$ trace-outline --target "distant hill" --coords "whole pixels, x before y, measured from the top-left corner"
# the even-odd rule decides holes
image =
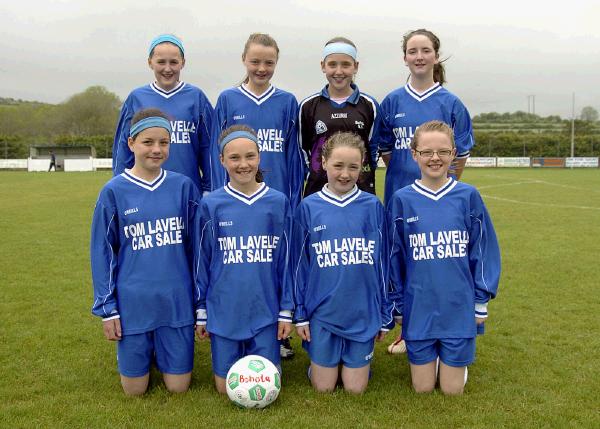
[[[49,103],[45,103],[36,101],[30,101],[19,99],[0,97],[0,105],[14,105],[12,106],[21,105],[33,105],[37,106],[44,105],[49,105]]]

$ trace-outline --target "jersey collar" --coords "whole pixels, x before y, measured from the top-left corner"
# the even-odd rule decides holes
[[[346,101],[346,103],[350,103],[356,105],[359,101],[360,97],[360,93],[359,89],[356,84],[352,83],[351,88],[353,89],[353,93],[350,95]],[[328,91],[328,86],[330,85],[326,85],[322,90],[321,92],[321,96],[322,96],[330,100],[331,100],[331,98]]]
[[[276,89],[273,85],[270,85],[268,89],[261,95],[257,96],[249,90],[245,84],[241,84],[238,88],[240,92],[249,98],[253,101],[258,105],[260,105],[269,99],[274,93]]]
[[[446,184],[436,191],[431,190],[422,184],[420,180],[415,180],[415,182],[411,185],[414,190],[420,194],[435,201],[437,201],[450,192],[456,185],[457,181],[450,176]]]
[[[260,184],[259,188],[252,195],[248,196],[236,190],[231,186],[229,181],[224,187],[225,192],[226,192],[233,197],[246,204],[251,205],[261,198],[268,190],[269,188],[264,182]]]
[[[171,90],[170,91],[166,91],[159,87],[156,83],[156,81],[155,81],[150,84],[151,89],[160,95],[167,99],[173,96],[179,92],[184,88],[185,84],[185,82],[181,81]]]
[[[356,199],[361,193],[360,189],[355,184],[351,191],[341,196],[337,196],[328,189],[328,185],[326,183],[321,190],[317,193],[322,199],[332,204],[336,205],[340,207],[345,207]]]
[[[164,181],[167,175],[167,171],[162,169],[160,171],[159,175],[154,180],[150,182],[140,178],[136,176],[132,173],[130,169],[125,169],[121,175],[127,180],[134,184],[150,191],[156,190]]]
[[[439,82],[433,83],[435,84],[423,92],[421,94],[411,86],[409,82],[404,87],[407,93],[418,101],[422,101],[426,99],[435,93],[442,89],[442,87]]]

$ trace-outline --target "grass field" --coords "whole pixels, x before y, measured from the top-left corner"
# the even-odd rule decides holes
[[[340,391],[330,395],[313,393],[304,374],[308,361],[296,337],[293,341],[298,356],[283,363],[284,376],[282,393],[276,403],[263,411],[239,409],[213,391],[207,343],[198,344],[191,390],[182,396],[169,394],[154,372],[149,393],[141,398],[127,398],[122,394],[115,363],[115,346],[104,339],[99,321],[90,314],[92,299],[88,249],[90,220],[97,194],[110,173],[50,173],[0,172],[0,427],[255,427],[278,428],[330,427],[417,428],[555,427],[600,428],[600,342],[598,317],[600,304],[600,169],[467,169],[463,179],[479,187],[495,223],[503,254],[503,272],[498,298],[492,302],[485,336],[478,338],[477,361],[470,369],[465,395],[448,398],[440,394],[418,395],[411,391],[406,358],[385,354],[385,343],[377,346],[370,389],[362,396],[353,396]]]

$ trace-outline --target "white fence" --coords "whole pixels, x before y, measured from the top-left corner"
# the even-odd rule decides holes
[[[565,166],[568,168],[576,168],[580,167],[591,168],[599,168],[599,158],[595,157],[584,157],[582,158],[566,158]]]
[[[74,159],[68,158],[64,159],[64,172],[76,172],[91,171],[95,171],[93,163],[93,157],[83,158]]]
[[[508,167],[528,168],[532,166],[532,159],[527,157],[472,157],[467,159],[466,167],[479,168]],[[70,159],[68,158],[64,160],[64,171],[94,171],[98,169],[112,169],[112,158],[98,158]],[[48,171],[50,163],[50,159],[0,159],[0,170],[5,169],[26,169],[29,171]],[[565,159],[564,167],[569,168],[596,168],[600,167],[599,157],[571,157]],[[386,167],[381,158],[379,159],[378,167]]]
[[[471,157],[467,159],[466,167],[496,167],[496,158],[494,157]]]
[[[112,169],[112,158],[95,158],[94,157],[93,162],[94,169]]]
[[[28,165],[27,163],[28,159],[0,159],[0,169],[27,169]],[[47,168],[49,165],[48,163]]]

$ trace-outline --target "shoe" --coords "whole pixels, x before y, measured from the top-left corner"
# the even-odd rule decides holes
[[[287,338],[280,341],[280,354],[281,358],[287,359],[292,358],[295,354],[295,353],[290,343],[290,337]]]
[[[387,349],[388,353],[393,354],[401,354],[406,352],[406,346],[405,342],[402,338],[400,334],[397,339],[389,345]]]
[[[467,381],[468,377],[468,367],[465,367],[464,382],[463,386],[466,386]]]

